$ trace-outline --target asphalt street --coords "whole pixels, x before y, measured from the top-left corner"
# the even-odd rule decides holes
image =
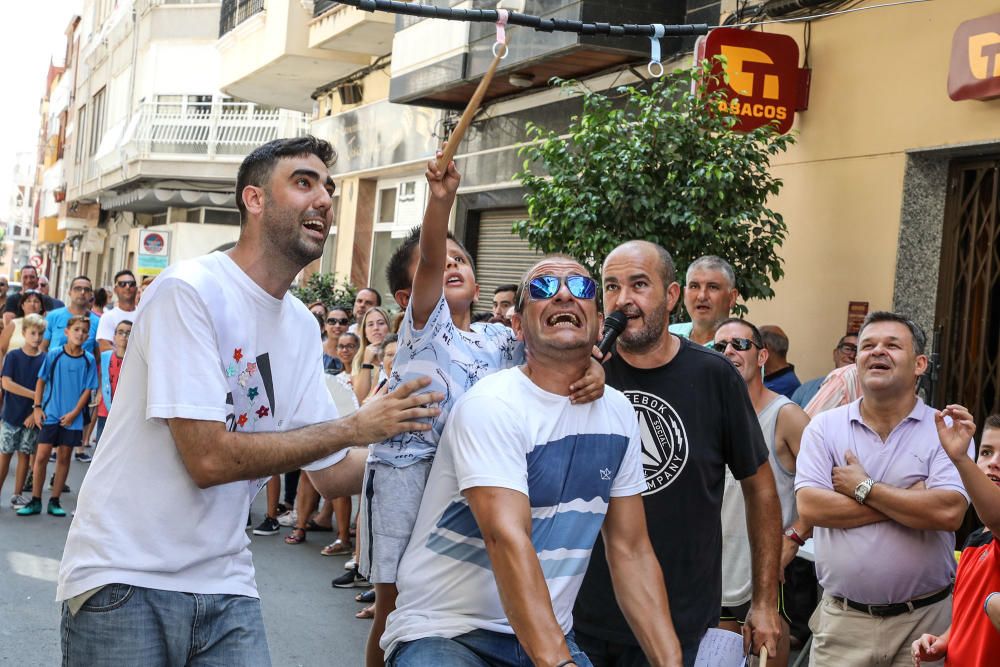
[[[350,666],[363,664],[363,652],[370,621],[356,620],[353,615],[363,607],[353,599],[361,589],[333,589],[329,581],[343,573],[344,556],[324,557],[318,551],[334,538],[330,532],[309,533],[306,543],[292,546],[283,543],[289,528],[274,536],[252,536],[251,546],[273,665],[278,666]],[[13,491],[13,467],[3,484],[0,511],[0,665],[26,665],[59,664],[61,657],[59,635],[60,606],[55,602],[55,583],[70,518],[60,519],[44,514],[27,518],[16,516],[8,503]],[[75,508],[76,492],[88,466],[73,462],[68,482],[73,492],[63,495],[63,507],[69,512]],[[264,496],[261,492],[255,502],[252,514],[255,526],[264,516]],[[187,517],[177,516],[175,520],[184,522]],[[47,501],[47,488],[42,501]]]

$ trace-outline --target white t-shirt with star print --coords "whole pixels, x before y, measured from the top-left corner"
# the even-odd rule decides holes
[[[57,600],[64,600],[110,582],[192,593],[258,596],[246,529],[250,502],[267,480],[242,481],[199,489],[184,466],[166,420],[176,418],[224,422],[230,432],[283,432],[335,418],[338,412],[324,383],[321,344],[312,314],[292,294],[276,300],[255,283],[225,254],[215,253],[177,264],[161,274],[143,296],[137,311],[113,406],[93,462],[80,489],[77,511],[68,535],[58,581]],[[319,469],[339,461],[346,453],[339,452],[306,468]]]

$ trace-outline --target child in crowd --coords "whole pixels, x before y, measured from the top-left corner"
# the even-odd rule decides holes
[[[962,406],[950,405],[935,416],[941,444],[961,475],[963,484],[984,526],[969,536],[962,552],[955,579],[951,627],[941,635],[924,634],[911,646],[915,665],[944,659],[947,666],[1000,665],[1000,634],[995,629],[988,614],[988,602],[991,595],[1000,589],[1000,554],[998,550],[997,532],[1000,528],[1000,415],[993,415],[986,419],[978,456],[975,462],[968,455],[976,428],[971,414]],[[945,417],[951,418],[951,425],[945,424]]]
[[[83,349],[90,332],[90,318],[84,315],[70,317],[65,328],[66,344],[47,353],[38,374],[34,396],[33,412],[36,425],[41,428],[34,467],[32,496],[31,501],[16,512],[20,517],[42,513],[41,494],[50,454],[53,447],[57,448],[56,472],[47,509],[48,514],[59,517],[66,516],[59,499],[68,474],[72,449],[81,444],[83,429],[82,411],[89,405],[91,393],[97,390],[97,365],[93,355]]]
[[[114,328],[113,349],[101,352],[101,395],[97,413],[96,438],[98,445],[105,426],[114,395],[116,391],[124,356],[126,351],[132,327],[132,322],[128,320],[123,320]]]
[[[21,324],[23,343],[20,349],[12,349],[5,357],[0,375],[5,396],[0,427],[0,488],[8,474],[10,461],[16,452],[18,458],[15,473],[14,493],[9,502],[17,510],[29,503],[22,494],[28,470],[29,458],[36,452],[38,433],[32,413],[35,394],[34,388],[44,357],[40,349],[47,321],[39,314],[26,315]]]
[[[397,567],[410,537],[438,441],[450,411],[456,400],[484,376],[524,362],[523,346],[509,328],[498,324],[472,323],[472,307],[480,293],[469,252],[448,232],[448,222],[461,177],[452,161],[443,172],[432,159],[426,171],[430,195],[417,244],[405,242],[390,260],[387,271],[396,301],[407,308],[398,331],[397,351],[389,377],[388,390],[416,376],[431,376],[432,383],[427,390],[444,392],[445,398],[440,404],[441,413],[429,431],[403,434],[371,446],[363,487],[362,518],[361,573],[375,585],[376,613],[366,652],[367,667],[381,666],[385,660],[379,645],[387,616],[395,608]],[[603,394],[604,374],[600,364],[594,360],[588,373],[570,387],[577,402],[593,400]],[[394,274],[406,272],[410,289],[399,289]]]

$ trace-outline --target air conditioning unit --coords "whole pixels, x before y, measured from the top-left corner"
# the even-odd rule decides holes
[[[363,86],[359,80],[354,82],[341,84],[337,89],[340,100],[343,105],[348,105],[359,104],[363,98]]]

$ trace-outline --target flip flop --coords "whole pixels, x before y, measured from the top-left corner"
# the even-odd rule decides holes
[[[299,528],[293,528],[291,532],[284,539],[285,543],[291,545],[296,545],[306,541],[306,530]]]
[[[349,543],[344,543],[342,540],[338,539],[336,541],[322,548],[320,553],[324,556],[330,556],[347,554],[353,552],[353,546]]]
[[[362,620],[373,619],[375,615],[375,609],[373,604],[359,611],[355,615],[355,617]]]

